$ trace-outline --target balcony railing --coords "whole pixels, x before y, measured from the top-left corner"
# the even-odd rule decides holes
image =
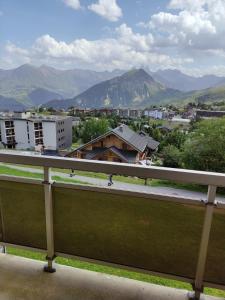
[[[53,272],[53,261],[55,256],[74,257],[82,260],[94,262],[180,280],[192,284],[194,290],[193,299],[199,299],[204,287],[213,287],[224,289],[225,285],[225,203],[216,203],[216,196],[217,187],[225,187],[225,174],[154,167],[146,167],[128,164],[81,160],[77,159],[0,153],[0,162],[43,167],[44,181],[8,176],[0,176],[0,243],[5,246],[11,245],[46,252],[48,263],[44,271]],[[161,179],[208,186],[208,193],[206,201],[176,196],[128,191],[109,188],[53,182],[50,175],[50,168],[60,168],[146,178]]]

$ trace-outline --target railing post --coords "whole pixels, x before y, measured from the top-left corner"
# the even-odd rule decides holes
[[[193,293],[189,295],[189,299],[198,300],[200,299],[201,293],[203,293],[204,287],[203,285],[205,269],[209,242],[211,228],[212,224],[213,214],[214,207],[216,203],[215,202],[217,186],[209,186],[208,188],[208,192],[206,205],[206,209],[203,228],[202,233],[200,246],[198,260],[195,281],[194,286],[193,284],[194,293]]]
[[[2,207],[1,198],[0,200],[0,217],[1,221],[2,233],[0,235],[0,253],[4,253],[5,255],[6,251],[6,246],[2,245],[1,244],[1,240],[3,243],[4,239],[4,228],[3,230],[4,226],[3,221],[2,211]]]
[[[52,185],[50,173],[50,169],[48,167],[44,167],[44,179],[43,183],[44,187],[45,203],[45,207],[46,227],[46,231],[47,251],[47,257],[46,257],[48,264],[44,267],[44,271],[47,272],[52,273],[56,271],[56,270],[53,266],[53,261],[55,257],[54,245],[54,241],[53,220],[53,214],[52,193]]]
[[[0,253],[1,253],[5,254],[6,252],[6,247],[5,246],[1,246],[0,244]]]

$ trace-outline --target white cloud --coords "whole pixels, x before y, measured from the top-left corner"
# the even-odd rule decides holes
[[[198,0],[194,1],[190,0],[172,0],[169,4],[169,8],[179,10],[176,13],[160,12],[152,16],[148,26],[154,30],[156,35],[158,35],[158,40],[160,41],[161,45],[178,47],[181,49],[193,49],[202,51],[212,49],[225,49],[225,42],[224,38],[225,34],[225,0]]]
[[[171,0],[168,6],[169,8],[174,9],[182,10],[185,9],[194,11],[196,10],[203,9],[201,8],[205,5],[206,1],[204,0]]]
[[[179,67],[191,62],[189,58],[176,56],[176,55],[172,58],[168,55],[154,50],[154,37],[150,34],[142,34],[133,32],[133,30],[125,24],[123,24],[115,29],[115,38],[106,38],[95,40],[77,39],[69,43],[57,40],[53,37],[47,34],[38,38],[29,49],[20,48],[12,44],[8,44],[5,49],[5,56],[8,60],[11,59],[14,63],[16,65],[18,61],[27,60],[35,64],[39,64],[46,63],[57,67],[66,68],[78,67],[83,68],[87,68],[97,70],[112,70],[116,68],[121,69],[128,69],[136,67],[149,67],[156,69],[160,66],[169,67]]]
[[[71,9],[77,10],[81,8],[80,1],[78,0],[63,0],[63,1],[67,6],[73,8]]]
[[[63,68],[69,68],[73,67],[88,68],[97,70],[128,69],[135,67],[144,67],[152,69],[167,68],[178,68],[190,74],[207,74],[211,72],[214,74],[225,75],[225,32],[225,0],[170,0],[168,7],[169,11],[160,11],[152,16],[148,23],[141,22],[137,25],[143,29],[136,27],[136,32],[130,27],[125,24],[123,24],[114,29],[110,28],[110,35],[113,38],[102,38],[91,40],[83,38],[74,40],[70,42],[59,40],[47,34],[39,37],[33,43],[30,48],[25,49],[11,43],[8,43],[5,48],[5,52],[1,56],[1,66],[4,67],[4,62],[10,66],[17,65],[22,62],[30,62],[38,64],[44,63]],[[117,5],[116,1],[100,0],[88,8],[105,17],[115,22],[122,15],[122,11],[116,14],[115,10],[111,10],[109,6]]]
[[[24,56],[24,57],[29,56],[29,51],[25,49],[15,46],[13,43],[9,42],[8,41],[5,48],[8,53],[11,54],[19,55]]]
[[[110,21],[114,22],[120,20],[118,19],[122,17],[122,10],[118,5],[116,0],[98,0],[98,2],[90,5],[88,7],[89,9],[102,17]]]

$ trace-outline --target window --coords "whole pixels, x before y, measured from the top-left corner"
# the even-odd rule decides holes
[[[43,145],[43,139],[41,138],[35,140],[35,145]]]
[[[7,137],[7,144],[14,144],[15,142],[15,137],[11,136],[12,137]]]
[[[15,135],[15,133],[14,129],[6,129],[6,136],[10,136]]]
[[[35,138],[42,138],[43,136],[43,132],[41,131],[36,131],[35,134]]]
[[[12,121],[5,121],[5,127],[8,128],[14,127],[14,122]]]
[[[37,122],[35,123],[34,124],[34,130],[39,130],[43,129],[42,124],[41,122]]]

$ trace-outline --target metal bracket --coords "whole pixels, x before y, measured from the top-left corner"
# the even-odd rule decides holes
[[[55,255],[52,257],[50,257],[46,256],[46,260],[48,261],[47,265],[45,265],[43,269],[45,271],[43,272],[52,273],[56,272],[56,268],[53,267],[53,262],[56,257]]]
[[[204,290],[204,288],[203,284],[201,288],[197,288],[195,285],[195,283],[192,284],[193,291],[188,293],[188,299],[191,300],[200,300],[201,296],[201,294],[202,294]]]
[[[0,244],[0,253],[1,253],[5,254],[6,252],[6,247],[5,246],[1,246]]]
[[[201,296],[201,293],[203,292],[197,291],[193,292],[189,292],[188,295],[188,299],[191,300],[200,300]]]

